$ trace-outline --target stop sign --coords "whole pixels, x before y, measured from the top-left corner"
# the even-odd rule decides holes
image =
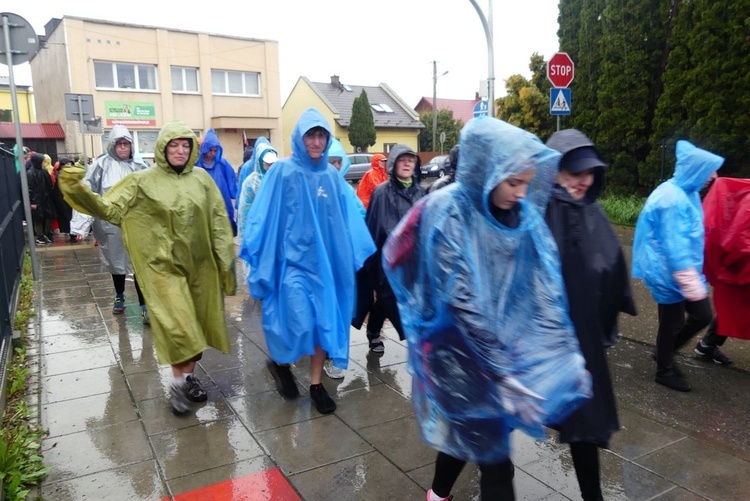
[[[574,63],[568,54],[563,52],[558,52],[552,56],[547,65],[547,74],[548,78],[555,88],[567,88],[573,80],[574,76]]]

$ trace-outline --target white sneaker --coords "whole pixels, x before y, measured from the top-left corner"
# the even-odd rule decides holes
[[[332,363],[332,359],[327,358],[324,364],[324,370],[327,376],[332,379],[343,379],[345,376],[345,372],[344,370],[334,366]]]

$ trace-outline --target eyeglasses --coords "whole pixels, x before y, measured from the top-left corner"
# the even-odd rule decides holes
[[[130,147],[131,145],[132,144],[128,141],[118,141],[114,144],[118,147]]]

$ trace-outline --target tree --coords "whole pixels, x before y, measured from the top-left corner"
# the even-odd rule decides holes
[[[443,152],[448,152],[454,145],[458,144],[460,131],[464,124],[460,119],[453,119],[453,110],[445,109],[440,109],[437,115],[437,134],[445,132],[446,136],[446,140],[442,147]],[[419,139],[419,147],[420,151],[432,151],[432,112],[425,112],[420,115],[420,120],[426,127],[420,132]]]
[[[554,130],[554,120],[549,111],[549,90],[551,85],[546,78],[546,63],[541,55],[534,53],[531,57],[529,68],[532,72],[532,77],[529,81],[521,75],[512,75],[506,81],[507,96],[496,99],[497,117],[505,121],[535,134],[543,140],[547,139]]]
[[[371,107],[365,90],[363,89],[359,97],[354,99],[352,107],[352,114],[348,130],[348,137],[349,141],[354,147],[366,152],[369,147],[375,144],[377,136]]]

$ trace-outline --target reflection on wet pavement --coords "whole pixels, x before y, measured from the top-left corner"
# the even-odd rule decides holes
[[[301,395],[291,402],[280,397],[265,366],[267,351],[261,327],[261,306],[243,289],[225,301],[231,353],[206,352],[195,371],[209,393],[207,403],[193,404],[191,416],[177,419],[170,411],[166,398],[171,369],[157,363],[149,327],[142,324],[132,279],[126,282],[126,314],[112,315],[112,281],[94,246],[58,244],[39,251],[41,278],[37,285],[38,316],[34,328],[38,359],[30,361],[40,379],[39,415],[49,434],[42,445],[46,463],[52,470],[38,491],[42,499],[60,501],[87,499],[174,500],[422,500],[432,480],[436,452],[422,443],[411,402],[411,378],[407,369],[407,348],[390,326],[385,331],[385,354],[370,353],[364,331],[351,330],[350,361],[344,379],[323,381],[339,407],[334,414],[322,416],[309,400],[309,360],[303,359],[292,367]],[[679,394],[654,386],[648,345],[632,329],[646,329],[648,322],[623,328],[625,336],[609,354],[619,401],[622,431],[613,438],[610,451],[601,452],[603,490],[607,500],[643,499],[674,500],[708,499],[741,500],[750,492],[750,401],[747,397],[747,372],[706,365],[685,356],[683,364],[695,388],[691,394]],[[515,432],[513,436],[513,460],[516,467],[515,487],[518,499],[548,501],[581,498],[567,445],[558,443],[553,432],[541,443]],[[475,465],[468,465],[452,492],[457,500],[479,500],[479,474]],[[652,315],[648,303],[640,307],[647,319]]]

